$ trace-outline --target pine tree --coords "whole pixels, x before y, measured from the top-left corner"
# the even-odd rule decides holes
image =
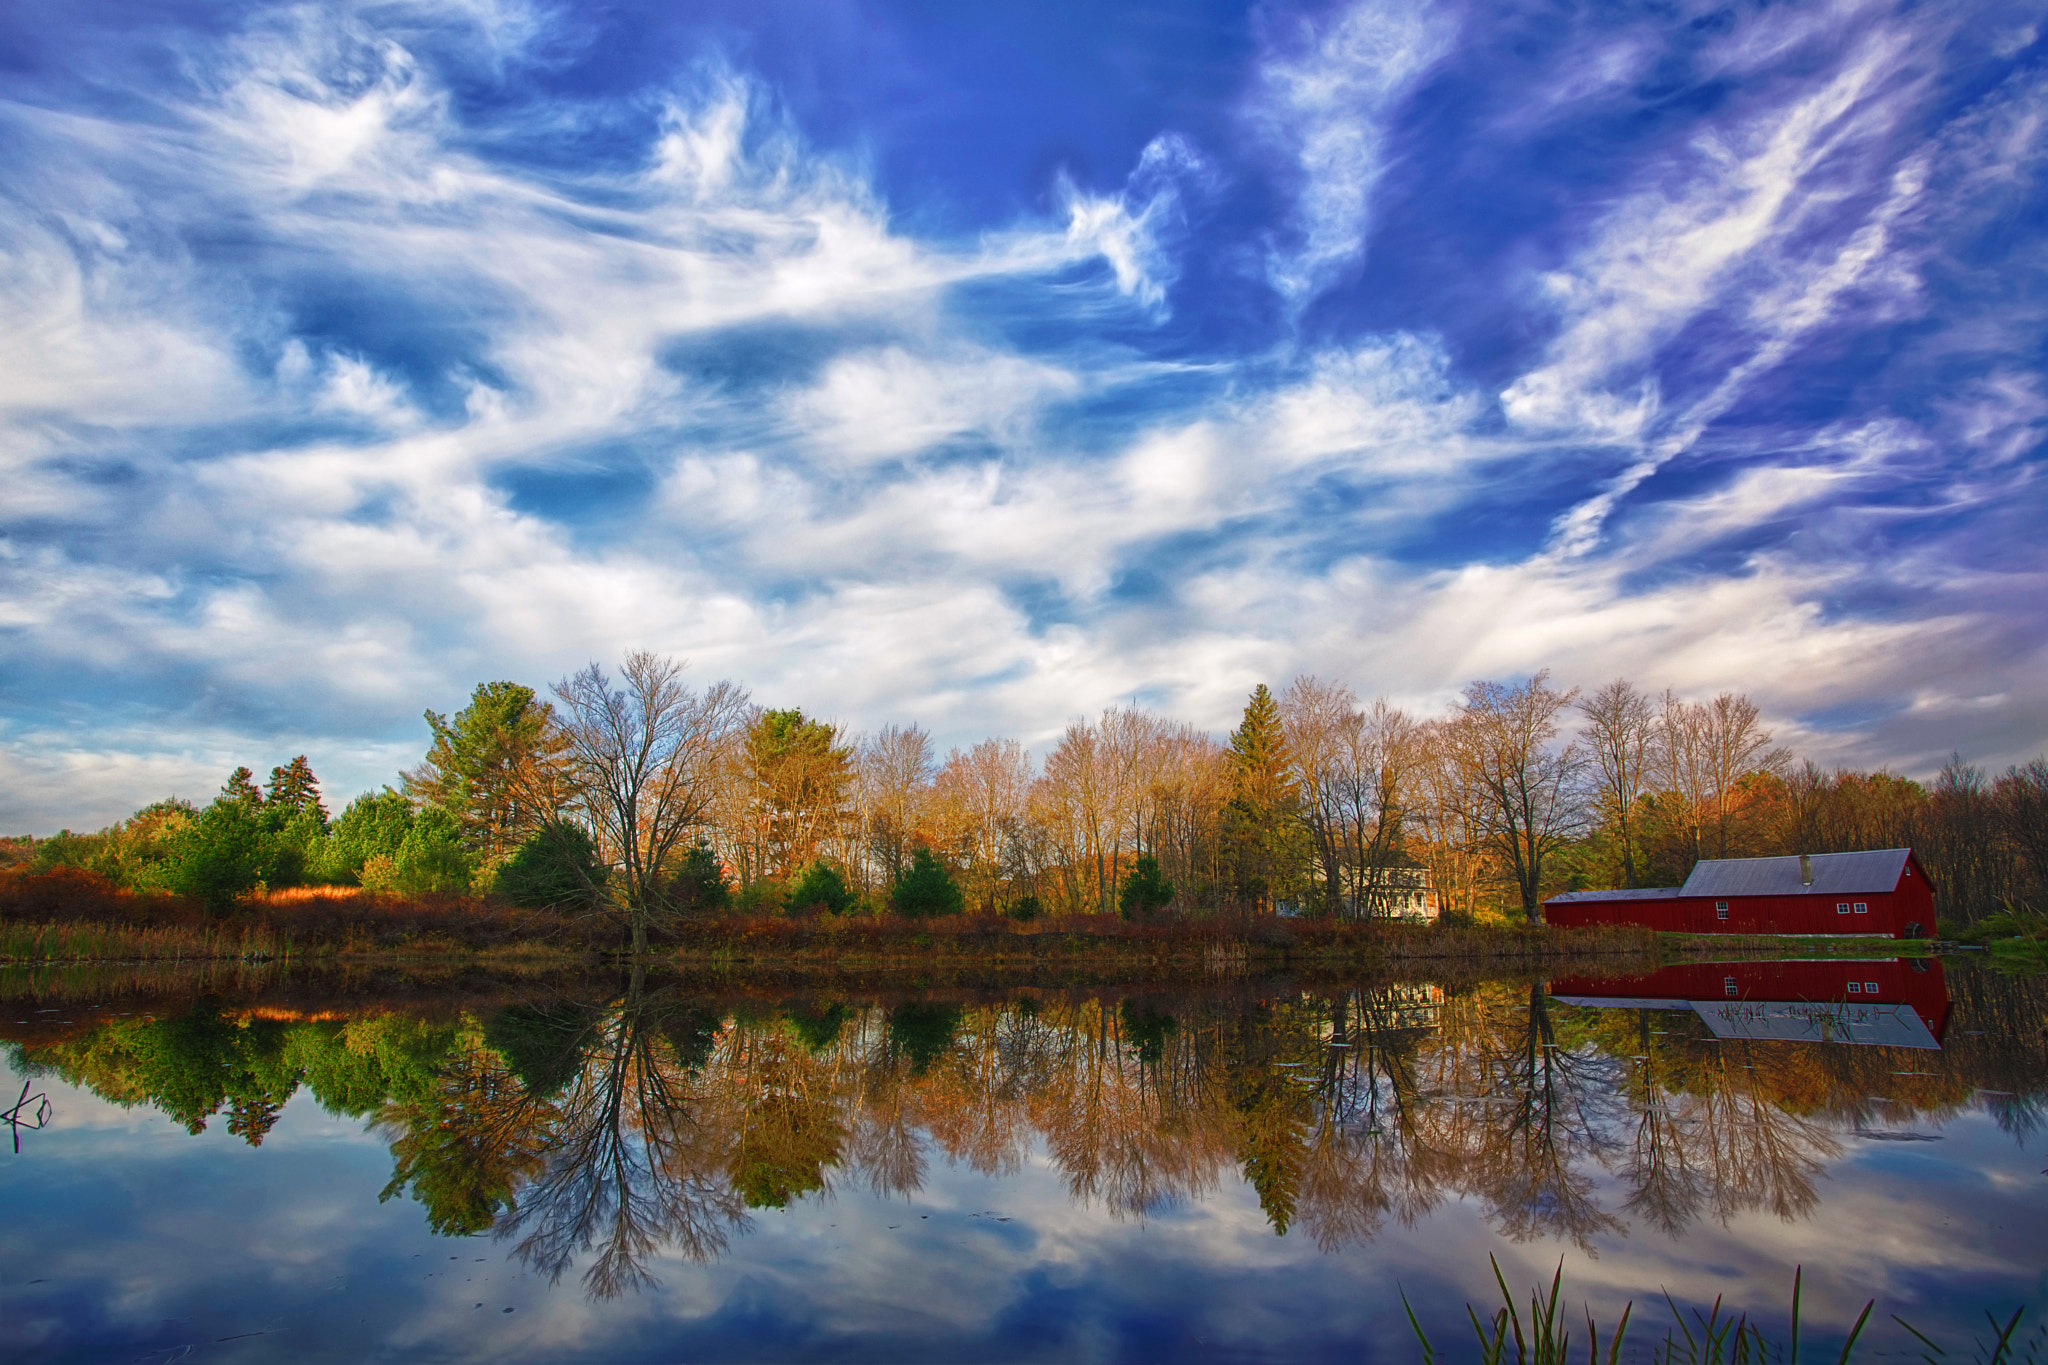
[[[930,849],[920,846],[914,850],[911,863],[892,888],[892,900],[897,912],[907,918],[929,918],[961,914],[964,908],[964,896],[946,866],[936,858]]]
[[[287,766],[272,768],[265,801],[272,809],[281,813],[296,813],[313,812],[322,824],[328,819],[328,813],[322,801],[318,782],[305,755],[298,755]]]
[[[1175,897],[1175,886],[1164,878],[1159,862],[1154,855],[1144,854],[1136,858],[1119,891],[1119,908],[1122,918],[1129,920],[1142,920],[1167,907]]]
[[[1232,733],[1230,746],[1232,793],[1225,821],[1237,867],[1239,890],[1260,913],[1270,913],[1274,897],[1299,861],[1301,834],[1296,819],[1301,797],[1292,773],[1278,705],[1266,685],[1258,685],[1247,700],[1241,725]]]
[[[430,710],[424,716],[435,738],[421,764],[403,774],[408,795],[422,804],[442,808],[459,819],[464,844],[488,867],[501,862],[521,846],[549,812],[533,809],[529,789],[547,785],[535,778],[559,756],[564,744],[555,727],[552,705],[537,700],[534,690],[511,681],[479,683],[468,704],[451,719]]]
[[[221,790],[219,799],[253,810],[260,807],[263,801],[263,795],[254,782],[252,770],[245,766],[238,766],[231,774]]]
[[[801,913],[821,912],[833,915],[843,914],[851,905],[854,899],[839,871],[822,858],[814,861],[792,886],[787,903],[792,912]]]

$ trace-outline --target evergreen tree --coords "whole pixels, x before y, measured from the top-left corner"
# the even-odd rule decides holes
[[[929,918],[961,914],[964,908],[963,894],[946,866],[926,847],[920,846],[913,851],[911,863],[892,887],[891,900],[897,912],[907,918]]]
[[[219,799],[226,800],[253,810],[262,806],[263,796],[253,780],[253,771],[244,765],[234,769],[219,795]]]
[[[1300,795],[1289,758],[1279,708],[1268,687],[1260,683],[1248,699],[1241,724],[1230,737],[1231,796],[1224,820],[1236,865],[1239,889],[1258,912],[1271,913],[1275,896],[1302,858],[1303,842],[1298,822]]]
[[[474,855],[463,845],[461,825],[455,816],[439,807],[430,807],[418,813],[393,859],[393,889],[410,896],[440,893],[457,893],[469,890],[476,870]]]
[[[784,878],[813,858],[821,842],[843,819],[853,775],[853,748],[840,743],[837,726],[807,718],[802,710],[793,708],[760,712],[747,733],[747,753],[755,783],[760,818],[758,835],[764,875]]]
[[[668,884],[667,895],[679,913],[703,916],[721,913],[729,907],[733,897],[724,866],[709,844],[699,841],[686,855],[680,868]]]
[[[530,908],[561,908],[588,904],[593,890],[603,884],[606,873],[585,830],[579,825],[564,822],[553,824],[529,837],[497,872],[492,890],[512,904]]]
[[[273,850],[271,833],[264,827],[259,800],[253,803],[231,783],[229,788],[180,830],[174,841],[175,855],[164,877],[172,891],[198,899],[217,911],[224,910],[270,876]],[[238,769],[237,774],[246,778],[248,769]]]
[[[552,705],[538,700],[532,689],[506,680],[478,684],[468,705],[452,719],[430,710],[424,716],[435,738],[421,764],[403,773],[407,794],[420,804],[442,808],[458,818],[463,844],[487,867],[510,857],[550,812],[538,809],[540,792],[549,788],[545,769],[557,762],[565,743],[555,727]]]
[[[793,913],[812,913],[821,912],[833,915],[844,914],[855,900],[839,871],[824,859],[817,859],[806,869],[789,891],[787,905]]]
[[[289,821],[290,815],[311,812],[323,826],[329,815],[322,802],[319,784],[305,754],[292,759],[288,765],[272,768],[267,789],[266,806]]]
[[[1127,920],[1143,920],[1171,904],[1175,895],[1175,886],[1164,878],[1158,859],[1149,853],[1136,858],[1119,891],[1119,907],[1122,917]]]

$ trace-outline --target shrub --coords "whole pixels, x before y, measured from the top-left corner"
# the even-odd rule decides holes
[[[1155,855],[1146,854],[1136,858],[1119,891],[1118,901],[1121,915],[1125,920],[1142,920],[1171,904],[1175,894],[1174,885],[1164,879],[1160,865]]]
[[[818,859],[807,868],[790,889],[787,905],[791,913],[812,913],[821,912],[837,916],[844,914],[853,903],[854,898],[837,869],[823,859]]]
[[[675,906],[682,914],[711,915],[723,911],[731,903],[732,893],[722,864],[707,843],[699,842],[686,855],[681,866],[669,883],[667,893]]]
[[[429,807],[418,813],[393,859],[398,891],[411,895],[468,891],[475,873],[475,859],[463,845],[461,826],[455,816],[438,807]]]
[[[907,918],[931,918],[961,914],[964,908],[963,894],[947,868],[928,848],[919,847],[914,850],[911,864],[897,880],[892,890],[891,899],[897,913]]]
[[[493,889],[496,894],[513,905],[530,908],[569,907],[586,903],[592,887],[602,884],[605,874],[588,833],[579,825],[559,823],[529,837],[497,871]]]

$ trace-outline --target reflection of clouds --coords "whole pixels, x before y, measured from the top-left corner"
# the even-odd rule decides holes
[[[1139,1064],[1115,1008],[1046,1006],[1028,1024],[1002,1010],[965,1011],[950,1047],[914,1076],[877,1010],[850,1018],[836,1046],[810,1054],[774,1019],[727,1021],[701,1073],[668,1072],[692,1115],[632,1121],[704,1126],[707,1175],[730,1167],[727,1097],[843,1083],[856,1111],[908,1113],[900,1132],[923,1153],[915,1181],[872,1179],[902,1158],[863,1155],[850,1135],[822,1190],[750,1212],[748,1226],[708,1262],[672,1246],[651,1249],[643,1268],[658,1287],[600,1302],[520,1271],[506,1241],[430,1238],[410,1202],[377,1203],[397,1131],[389,1109],[378,1131],[324,1114],[301,1093],[256,1152],[215,1124],[194,1139],[144,1109],[123,1110],[56,1083],[80,1120],[11,1177],[70,1302],[98,1305],[97,1341],[126,1344],[165,1317],[192,1318],[215,1337],[274,1319],[339,1360],[385,1351],[463,1359],[833,1354],[1048,1356],[1271,1354],[1278,1344],[1324,1342],[1411,1358],[1396,1289],[1406,1289],[1444,1343],[1461,1339],[1462,1304],[1493,1299],[1485,1256],[1497,1253],[1513,1287],[1545,1282],[1562,1253],[1568,1293],[1610,1324],[1630,1297],[1655,1320],[1644,1286],[1665,1284],[1682,1303],[1727,1298],[1769,1315],[1803,1262],[1812,1322],[1846,1322],[1871,1292],[1916,1322],[1971,1314],[1977,1296],[2019,1293],[2044,1197],[2032,1158],[1981,1111],[1926,1110],[1914,1121],[1947,1139],[1924,1147],[1839,1143],[1856,1112],[1774,1113],[1770,1088],[1816,1077],[1863,1095],[1884,1050],[1743,1050],[1707,1091],[1700,1073],[1665,1098],[1707,1181],[1706,1205],[1676,1238],[1570,1215],[1544,1162],[1561,1163],[1594,1209],[1620,1211],[1630,1199],[1628,1078],[1587,1047],[1548,1057],[1558,1024],[1531,991],[1493,987],[1444,999],[1433,1032],[1398,1028],[1329,1050],[1330,1002],[1283,1004],[1248,1030],[1226,1013],[1181,1012],[1156,1061]],[[1239,1167],[1243,1136],[1226,1116],[1294,1094],[1304,1162],[1294,1232],[1283,1238]],[[1142,1150],[1145,1128],[1164,1124],[1210,1157],[1171,1198],[1135,1197],[1100,1146]],[[661,1055],[634,1052],[634,1032],[615,1017],[600,1034],[590,1073],[548,1101],[570,1115]],[[990,1106],[1025,1101],[1004,1067],[1038,1078],[1033,1120],[1017,1124],[949,1111],[977,1094]],[[1820,1199],[1788,1222],[1763,1172],[1819,1180]],[[1264,1088],[1204,1089],[1204,1048],[1236,1048],[1216,1078],[1257,1072]],[[20,1295],[17,1246],[0,1250],[0,1308]],[[1518,1224],[1514,1207],[1550,1199],[1553,1216]],[[1343,1029],[1386,1015],[1351,1006]],[[1533,1158],[1522,1176],[1499,1164],[1510,1153]],[[490,1053],[471,1082],[498,1085]],[[1799,1159],[1764,1159],[1755,1145],[1779,1145]],[[1358,1053],[1354,1071],[1332,1063],[1331,1052]],[[70,1307],[48,1329],[79,1329]]]

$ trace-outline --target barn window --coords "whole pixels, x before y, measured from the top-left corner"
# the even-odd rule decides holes
[[[1729,902],[1723,902],[1716,902],[1715,910],[1716,908],[1717,919],[1724,920],[1729,919]]]
[[[1836,905],[1836,912],[1839,914],[1845,914],[1850,913],[1851,907],[1850,903],[1843,902]]]
[[[1869,994],[1878,993],[1879,987],[1878,983],[1873,981],[1866,981],[1864,984],[1864,993]]]
[[[1859,902],[1854,904],[1854,912],[1858,914],[1863,914],[1868,912],[1868,903]]]
[[[1849,993],[1861,993],[1861,986],[1859,982],[1852,981],[1847,984],[1847,989]]]
[[[1733,976],[1724,978],[1724,994],[1728,996],[1734,996],[1738,994],[1738,987],[1736,979]]]

